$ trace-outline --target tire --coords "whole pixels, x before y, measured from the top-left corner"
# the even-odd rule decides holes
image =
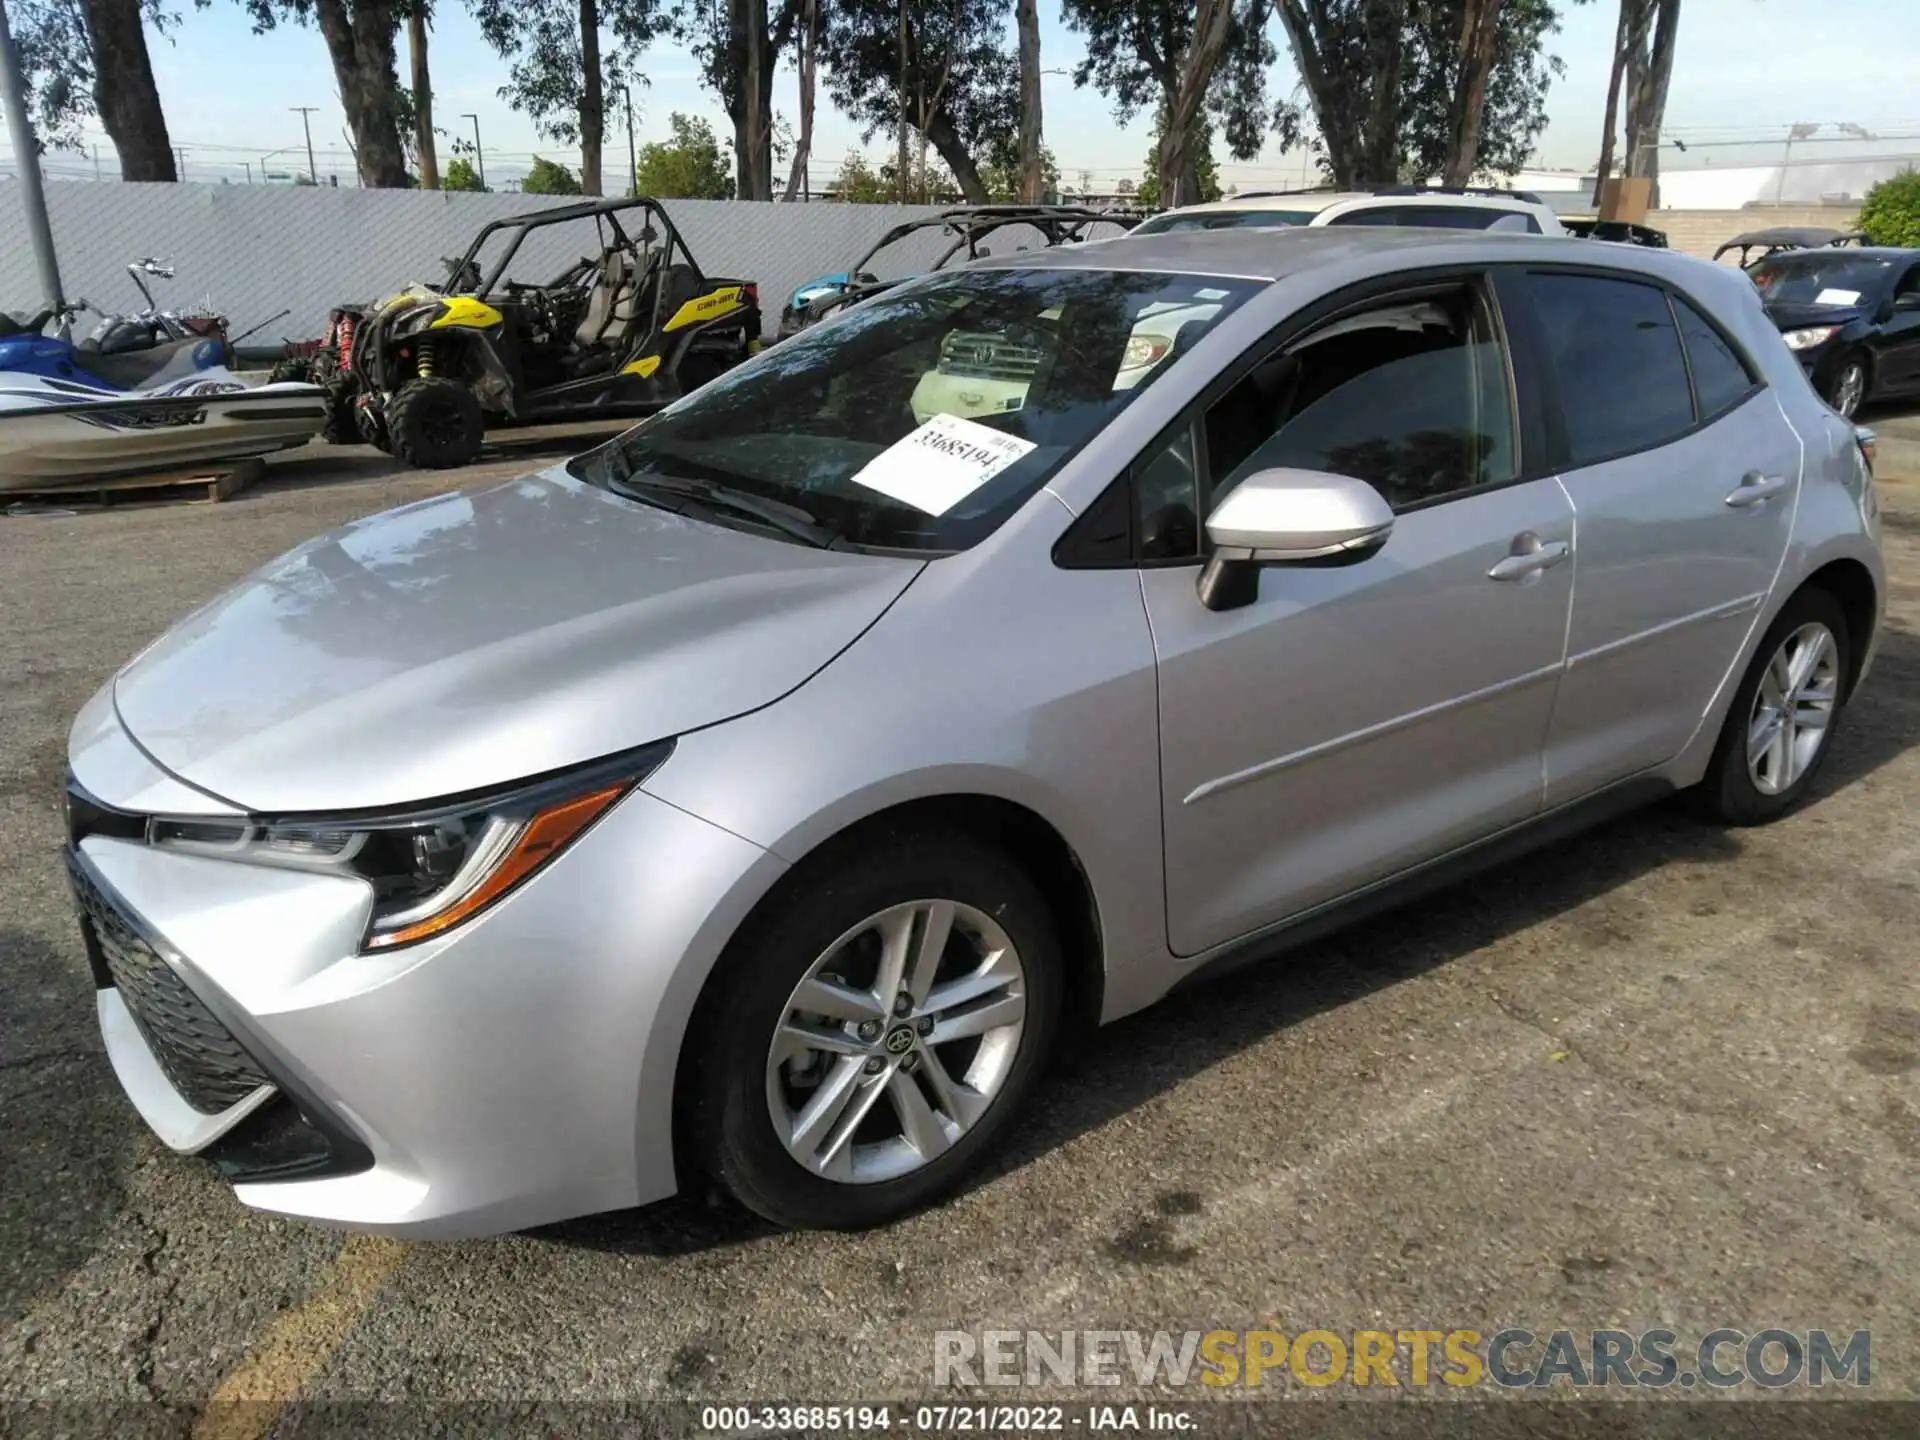
[[[466,384],[450,378],[438,377],[410,380],[386,403],[384,419],[395,457],[416,468],[443,469],[467,465],[478,457],[484,434],[484,418],[478,401]]]
[[[845,849],[804,866],[736,939],[709,986],[689,1036],[680,1135],[710,1175],[749,1209],[782,1226],[855,1230],[891,1221],[951,1191],[980,1165],[1025,1103],[1051,1050],[1061,1011],[1062,965],[1054,918],[1034,883],[1006,856],[965,835],[908,833],[859,850]],[[903,1014],[856,1008],[839,1021],[792,1011],[801,982],[830,964],[841,995],[871,1001],[884,946],[874,920],[902,925],[909,957],[931,953],[940,970],[924,989],[929,1005]],[[785,1139],[810,1104],[825,1112],[831,1087],[851,1095],[804,1164]],[[798,1057],[776,1059],[774,1041],[791,1019],[831,1034],[843,1054],[798,1047]],[[953,906],[948,942],[937,954],[921,945],[940,901]],[[910,1096],[925,1104],[918,1146],[906,1136]],[[941,1005],[956,979],[979,993],[970,1001]],[[1007,1019],[1023,999],[1017,1030],[984,1027]],[[984,1034],[942,1041],[941,1034],[981,1026]]]
[[[1845,356],[1835,373],[1825,398],[1831,407],[1845,418],[1852,419],[1865,399],[1871,384],[1871,374],[1865,357],[1857,351]]]
[[[1809,586],[1794,595],[1766,632],[1736,692],[1706,774],[1689,796],[1707,818],[1739,826],[1767,823],[1788,813],[1808,798],[1814,778],[1829,753],[1846,704],[1852,641],[1842,607],[1827,591]],[[1801,692],[1802,703],[1790,708],[1804,720],[1819,714],[1823,720],[1804,756],[1797,753],[1803,741],[1792,740],[1795,730],[1804,738],[1812,726],[1789,727],[1786,740],[1769,746],[1759,762],[1749,761],[1750,745],[1757,739],[1770,711],[1779,715],[1780,670],[1775,670],[1765,704],[1757,704],[1777,662],[1790,669],[1793,655],[1784,654],[1788,646],[1823,631],[1830,650]]]
[[[325,419],[319,434],[326,443],[339,445],[363,443],[356,405],[358,393],[350,377],[344,377],[344,383],[329,384],[325,404]]]

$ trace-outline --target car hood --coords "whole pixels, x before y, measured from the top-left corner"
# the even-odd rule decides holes
[[[1819,306],[1806,303],[1768,303],[1763,300],[1763,308],[1769,319],[1782,332],[1802,328],[1827,325],[1842,326],[1865,317],[1865,307],[1853,306],[1849,307]]]
[[[818,550],[716,526],[609,494],[555,469],[476,492],[447,494],[354,523],[290,551],[175,627],[121,671],[113,686],[121,724],[158,763],[200,788],[253,812],[331,811],[394,806],[495,786],[618,752],[762,707],[806,681],[877,619],[923,567],[914,560]]]
[[[796,310],[804,308],[813,301],[824,296],[837,295],[848,287],[850,276],[845,272],[816,277],[798,286],[790,296],[789,307]]]

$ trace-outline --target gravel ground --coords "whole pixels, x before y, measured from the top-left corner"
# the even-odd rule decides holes
[[[1920,882],[1920,484],[1886,484],[1892,626],[1811,806],[1776,827],[1728,834],[1662,808],[1630,817],[1277,963],[1190,992],[1099,1034],[1052,1082],[1000,1171],[955,1202],[876,1234],[774,1235],[725,1207],[691,1199],[491,1241],[430,1246],[358,1239],[245,1211],[209,1171],[163,1152],[121,1098],[98,1045],[85,966],[59,867],[56,796],[69,717],[109,672],[160,629],[267,558],[325,526],[449,487],[454,477],[394,473],[378,456],[299,452],[230,503],[0,519],[0,855],[0,1224],[0,1399],[164,1402],[142,1416],[203,1434],[301,1430],[284,1400],[851,1400],[920,1396],[930,1383],[934,1331],[952,1328],[1474,1328],[1871,1329],[1873,1397],[1920,1397],[1920,984],[1913,971]],[[213,1398],[266,1401],[253,1410],[207,1409]],[[486,462],[504,474],[528,463],[525,452]]]

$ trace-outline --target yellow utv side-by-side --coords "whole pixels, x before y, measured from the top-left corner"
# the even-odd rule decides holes
[[[335,309],[320,354],[307,362],[308,377],[330,389],[329,440],[369,440],[414,467],[450,469],[474,461],[489,427],[652,413],[741,361],[760,347],[761,319],[755,282],[706,276],[663,207],[647,196],[560,205],[483,226],[440,288],[418,283],[367,306]],[[566,259],[555,277],[529,284],[512,273],[554,265],[556,251]]]

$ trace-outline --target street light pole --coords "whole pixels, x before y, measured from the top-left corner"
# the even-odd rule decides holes
[[[317,169],[315,165],[310,130],[310,116],[317,107],[289,107],[291,110],[302,114],[307,154],[309,162],[309,176],[312,183],[317,186]]]
[[[4,101],[9,134],[18,165],[22,205],[46,303],[57,309],[65,303],[46,206],[39,160],[39,148],[28,121],[24,85],[18,53],[9,28],[4,0],[0,0],[0,100]]]
[[[465,111],[460,118],[469,118],[473,123],[475,161],[478,179],[482,190],[486,189],[483,154],[481,148],[481,138],[479,122],[477,114]]]

